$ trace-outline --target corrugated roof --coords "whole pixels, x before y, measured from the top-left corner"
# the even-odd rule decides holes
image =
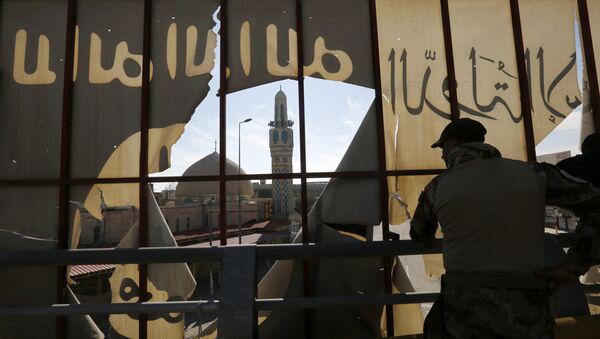
[[[257,243],[263,234],[259,233],[252,233],[254,234],[244,235],[242,237],[242,244],[250,244]],[[188,245],[182,247],[209,247],[210,245],[210,241],[206,241],[204,242]],[[229,245],[233,245],[238,244],[239,237],[238,239],[237,235],[236,237],[232,237],[228,238],[228,243]],[[216,239],[212,241],[213,246],[218,246],[219,244],[219,239]]]
[[[109,264],[98,264],[94,265],[78,265],[72,266],[69,275],[72,278],[78,277],[91,274],[96,273],[113,270],[115,267],[115,265]]]

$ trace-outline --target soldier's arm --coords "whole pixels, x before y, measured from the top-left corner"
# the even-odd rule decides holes
[[[548,204],[572,211],[580,219],[575,232],[575,243],[569,250],[564,267],[580,275],[585,273],[592,265],[600,264],[600,189],[580,179],[573,177],[556,167],[548,164],[537,164],[538,172],[546,178],[546,200]]]
[[[435,235],[438,225],[438,223],[433,210],[433,186],[431,182],[420,195],[418,202],[418,204],[410,224],[410,236],[412,240],[420,246],[425,247],[430,247],[435,239]]]

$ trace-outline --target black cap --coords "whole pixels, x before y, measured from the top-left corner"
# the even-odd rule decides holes
[[[456,139],[465,142],[483,142],[485,139],[485,135],[487,131],[483,125],[479,122],[468,118],[462,118],[448,124],[443,130],[439,139],[435,143],[431,145],[432,148],[441,147],[446,140]]]
[[[582,153],[586,153],[598,150],[600,150],[600,133],[596,132],[586,137],[581,146]]]

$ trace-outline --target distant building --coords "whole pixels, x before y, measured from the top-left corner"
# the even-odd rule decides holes
[[[255,238],[247,236],[253,232],[262,232],[252,225],[272,220],[277,222],[271,224],[269,242],[289,242],[300,229],[302,208],[301,203],[300,184],[293,185],[293,179],[275,179],[268,183],[264,180],[252,183],[248,180],[226,182],[226,224],[228,237],[235,238],[240,232],[237,226],[242,225],[241,234],[247,242]],[[180,245],[191,245],[199,243],[210,243],[218,238],[220,208],[219,181],[182,181],[175,185],[171,185],[160,192],[153,192],[160,209],[165,220]],[[115,246],[139,219],[139,211],[133,206],[109,206],[101,202],[102,220],[98,220],[86,211],[81,208],[82,231],[80,243],[81,247],[108,247]],[[272,164],[272,173],[292,173],[293,143],[293,121],[288,119],[286,94],[281,89],[275,94],[274,120],[269,123],[269,141]],[[220,156],[216,151],[191,164],[183,173],[182,177],[201,176],[219,176]],[[327,182],[307,182],[307,202],[309,210],[326,186]],[[245,174],[244,170],[231,160],[225,159],[225,174]]]
[[[124,206],[108,207],[104,204],[101,206],[102,220],[97,219],[84,209],[80,209],[81,223],[81,232],[79,244],[86,247],[104,245],[112,245],[117,244],[135,223],[139,218],[138,210],[133,206]]]
[[[538,155],[537,158],[537,162],[545,162],[550,164],[555,165],[559,162],[570,157],[571,157],[571,151],[561,151],[563,152],[549,153],[551,154]]]
[[[174,189],[168,188],[160,192],[153,192],[164,218],[173,234],[190,233],[208,234],[215,230],[215,236],[219,227],[219,181],[192,181],[178,183]],[[103,203],[101,207],[102,215],[102,220],[98,220],[81,208],[82,224],[82,232],[80,245],[85,247],[108,246],[115,246],[136,222],[139,217],[137,208],[130,206],[122,206],[108,207]],[[270,218],[271,199],[251,199],[253,192],[252,185],[248,179],[240,182],[228,182],[226,186],[227,194],[226,211],[227,215],[226,220],[228,228],[237,228],[238,224],[253,224]],[[219,154],[215,152],[199,160],[193,164],[184,172],[183,176],[195,176],[218,175],[219,167]],[[226,173],[231,174],[238,173],[237,164],[227,158],[226,163]],[[239,214],[238,205],[242,209]]]
[[[293,153],[293,120],[288,120],[287,109],[287,99],[285,93],[280,89],[275,97],[274,112],[274,120],[269,123],[270,128],[269,133],[269,141],[272,163],[272,174],[293,173],[292,161]],[[294,198],[292,192],[292,179],[274,179],[272,187],[273,207],[271,216],[275,219],[283,219],[288,220],[290,215],[294,212]]]

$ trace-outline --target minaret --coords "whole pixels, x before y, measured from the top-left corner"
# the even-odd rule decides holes
[[[274,120],[267,124],[271,127],[269,131],[269,141],[272,160],[272,173],[292,173],[293,139],[293,129],[292,131],[293,121],[288,120],[287,111],[287,99],[285,93],[280,89],[275,96],[274,115]],[[290,214],[294,211],[294,201],[292,187],[292,179],[278,179],[273,180],[272,189],[273,200],[272,219],[287,219]]]

